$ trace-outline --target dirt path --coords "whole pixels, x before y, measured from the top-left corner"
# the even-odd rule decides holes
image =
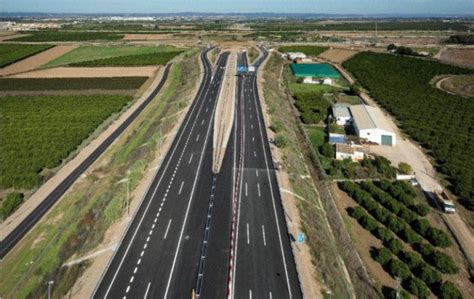
[[[0,69],[0,76],[6,76],[19,73],[31,71],[36,69],[42,65],[67,53],[76,48],[78,46],[68,45],[59,45],[44,51],[32,56],[10,65],[4,68]]]
[[[125,77],[144,76],[151,77],[158,70],[159,66],[146,66],[142,67],[60,67],[29,72],[9,76],[9,78],[75,78],[90,77],[94,78],[103,77]]]
[[[9,217],[0,225],[0,240],[2,240],[28,216],[46,197],[49,194],[59,185],[64,177],[66,177],[88,157],[102,142],[132,114],[154,89],[158,84],[162,77],[163,69],[162,69],[149,89],[137,100],[131,105],[129,109],[125,112],[95,139],[88,145],[81,150],[72,160],[67,163],[51,178],[47,181]]]

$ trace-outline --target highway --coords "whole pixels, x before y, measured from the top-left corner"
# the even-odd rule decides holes
[[[148,191],[100,283],[94,294],[94,298],[189,298],[196,283],[200,253],[207,217],[208,205],[213,190],[214,178],[212,171],[212,137],[213,117],[228,55],[224,53],[219,57],[214,75],[212,75],[212,67],[204,52],[200,55],[204,66],[204,77],[198,92],[182,124],[170,149],[157,172]]]
[[[157,87],[143,103],[114,131],[76,168],[41,202],[17,227],[0,242],[0,259],[2,259],[30,230],[49,210],[63,195],[72,185],[106,150],[124,131],[137,117],[147,106],[159,92],[167,80],[171,65],[169,63],[166,67],[161,80]]]
[[[201,289],[196,288],[201,298],[224,298],[228,296],[235,298],[303,298],[291,248],[275,172],[258,95],[256,74],[245,77],[239,77],[235,119],[231,138],[224,159],[223,167],[216,177],[215,203],[214,203],[205,263],[202,278],[198,277],[202,284]],[[254,66],[258,68],[268,55],[265,50]],[[239,65],[247,65],[247,55],[240,55],[238,61]]]

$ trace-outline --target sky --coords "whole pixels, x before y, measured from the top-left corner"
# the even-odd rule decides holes
[[[392,14],[396,13],[409,14],[467,14],[474,15],[474,0],[339,0],[210,0],[0,0],[0,12],[39,12],[62,13],[162,13],[185,12],[234,12],[247,13],[251,12],[302,13],[355,14],[382,14],[387,13]]]

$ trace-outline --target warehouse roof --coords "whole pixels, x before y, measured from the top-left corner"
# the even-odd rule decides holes
[[[349,110],[349,105],[345,104],[335,104],[333,107],[333,114],[335,118],[344,117],[351,117]]]
[[[321,64],[294,64],[294,63],[290,65],[293,74],[296,77],[308,77],[329,78],[333,78],[337,79],[340,78],[340,74],[330,65],[325,63]]]
[[[353,105],[349,108],[352,115],[353,121],[356,125],[359,130],[370,129],[380,129],[391,132],[392,131],[391,127],[386,119],[380,110],[376,109],[376,108],[365,105]]]

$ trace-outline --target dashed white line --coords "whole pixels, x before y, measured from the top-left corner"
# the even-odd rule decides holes
[[[253,131],[254,126],[253,128],[253,124],[251,124],[251,128]]]
[[[252,141],[255,142],[255,138],[253,137],[252,136]]]
[[[249,299],[252,299],[252,291],[253,290],[249,289]]]
[[[257,183],[258,196],[261,197],[261,194],[260,187],[259,183]]]
[[[272,292],[270,290],[269,294],[269,298],[272,299]]]
[[[132,283],[134,279],[134,277],[133,275],[130,279],[130,283]]]
[[[142,250],[140,256],[142,257],[144,253],[144,250]]]
[[[138,267],[135,267],[133,272],[135,275],[138,269]]]
[[[190,164],[193,158],[193,155],[195,154],[192,153],[188,162],[188,164]]]
[[[247,198],[248,194],[248,186],[246,182],[245,184],[245,195]]]
[[[145,293],[144,295],[144,299],[146,299],[151,285],[151,282],[149,282]]]
[[[128,285],[126,289],[126,293],[128,293],[130,289],[130,285]]]
[[[204,125],[204,118],[201,123],[201,126]]]
[[[137,265],[140,265],[141,261],[141,260],[140,258],[137,262]]]
[[[262,225],[262,229],[263,239],[264,246],[266,246],[266,237],[264,225]]]
[[[168,238],[167,237],[168,232],[172,221],[172,219],[170,219],[166,230],[163,238],[164,239]]]
[[[196,141],[197,143],[200,137],[200,134],[198,134],[196,138]]]
[[[256,151],[252,152],[254,153],[254,157],[256,157]]]
[[[178,194],[179,196],[181,193],[183,188],[184,182],[185,181],[182,181],[180,187]]]
[[[249,223],[246,224],[247,236],[247,244],[250,244],[249,228]]]
[[[205,112],[207,113],[209,108],[207,106]]]
[[[258,171],[259,170],[255,170],[256,174],[256,178],[257,177],[259,176]]]

